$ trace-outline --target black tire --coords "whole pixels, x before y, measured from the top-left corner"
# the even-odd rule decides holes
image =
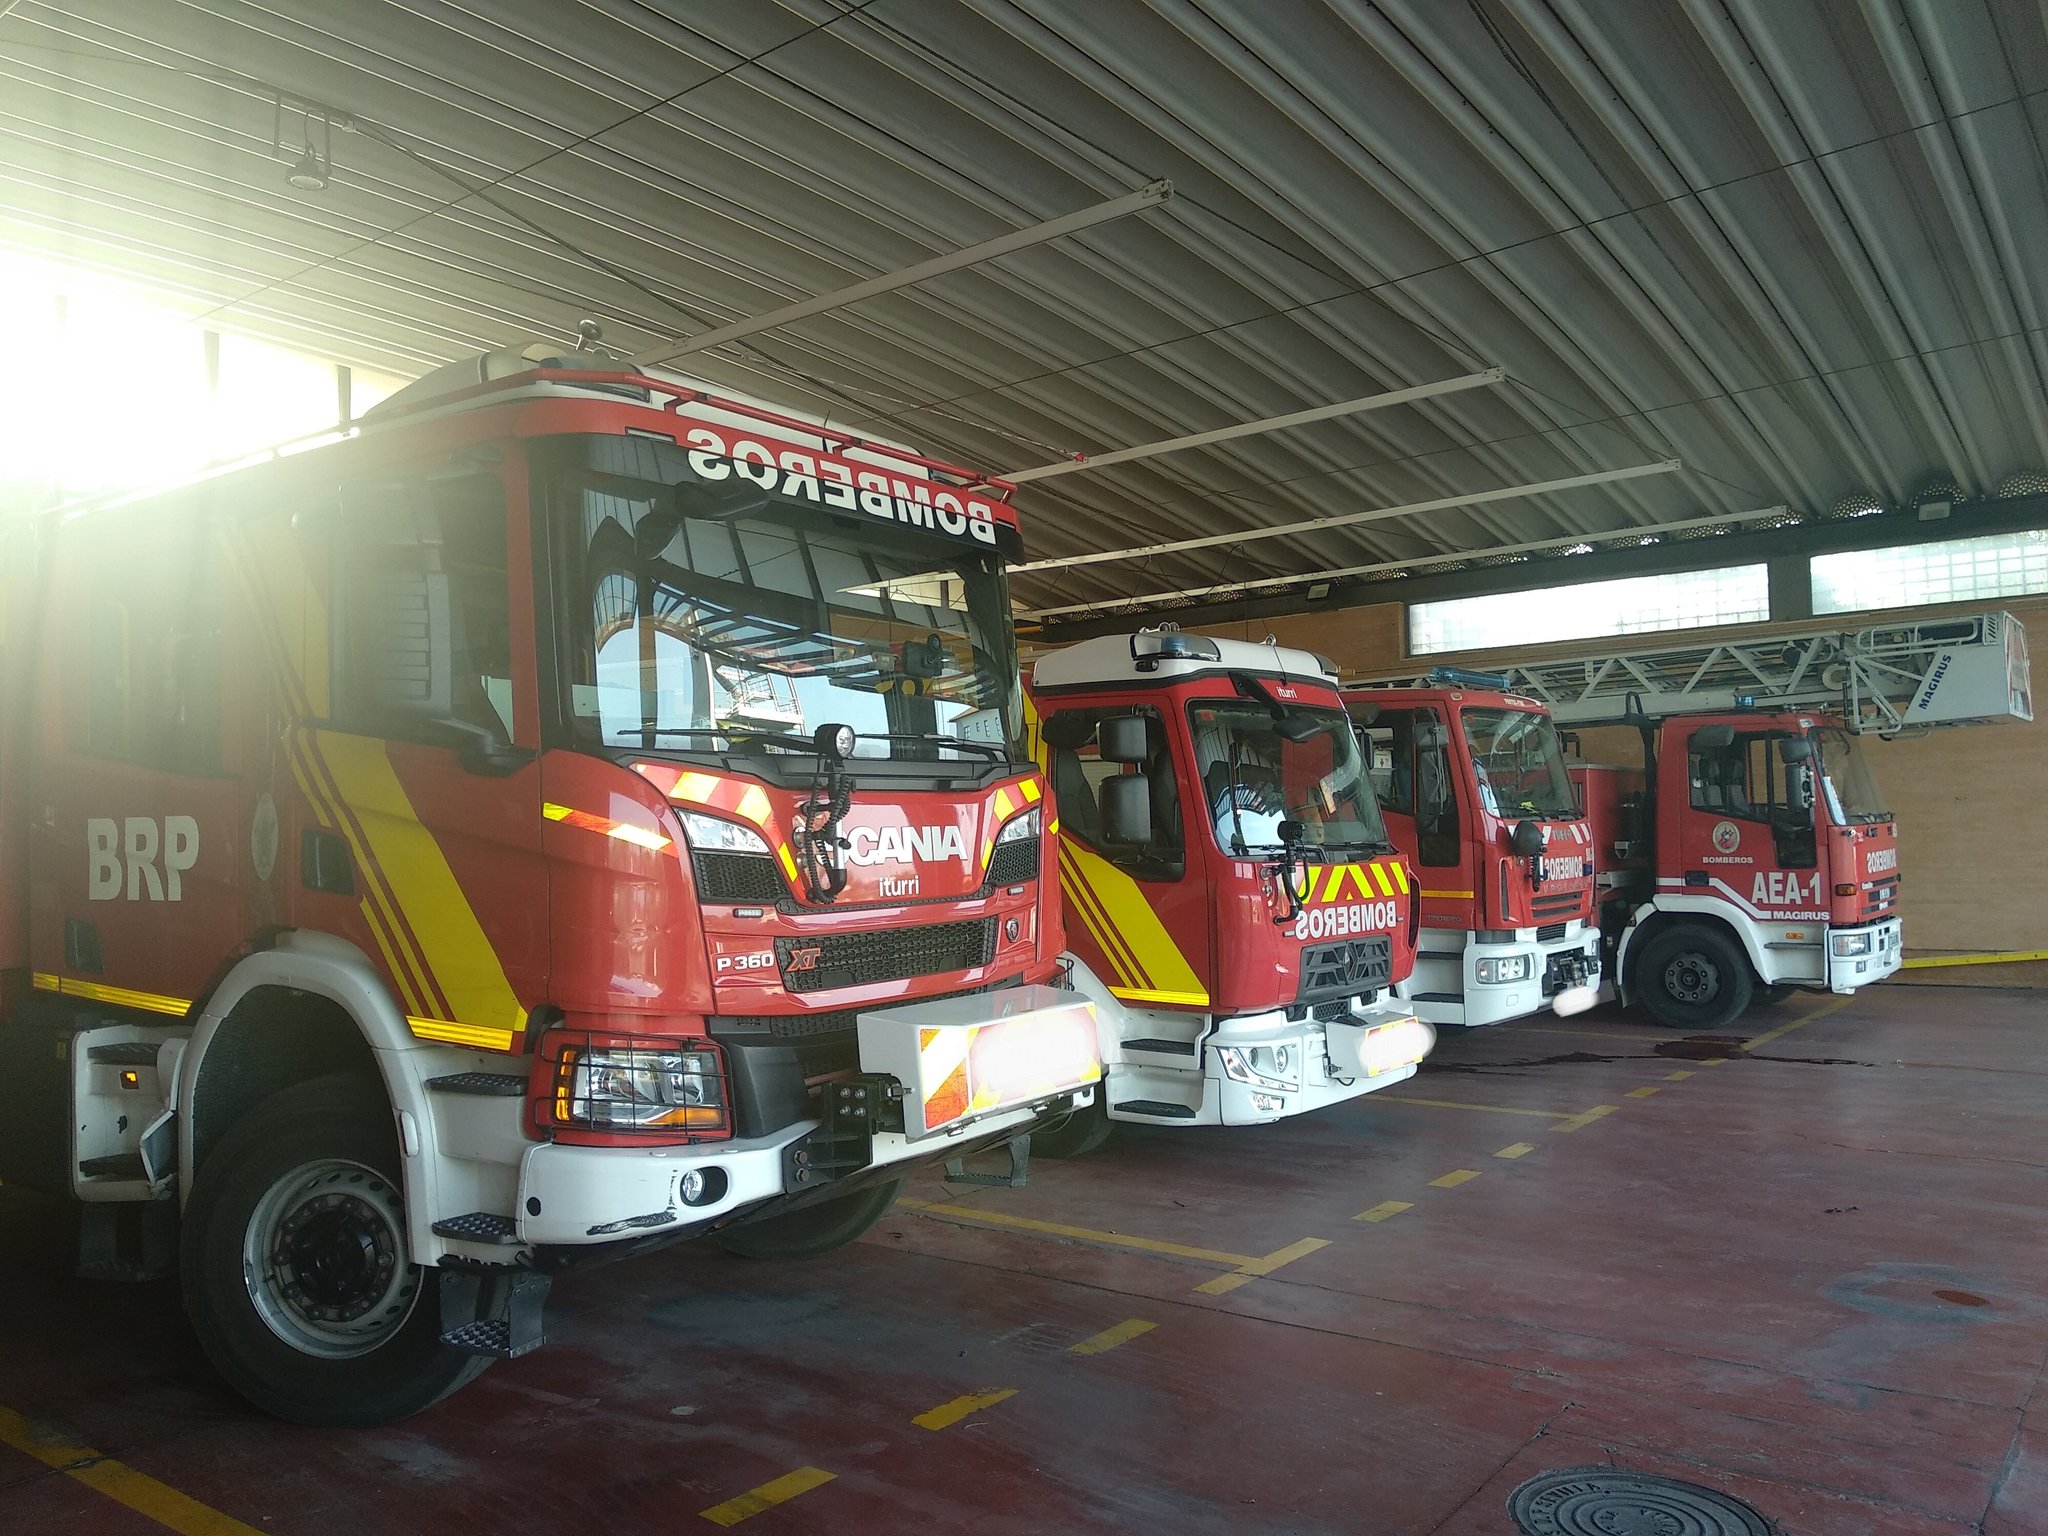
[[[1745,1012],[1754,995],[1755,979],[1745,956],[1732,940],[1716,929],[1694,924],[1679,924],[1652,935],[1631,964],[1637,998],[1656,1021],[1671,1028],[1697,1031],[1724,1028]]]
[[[821,1257],[850,1243],[871,1228],[892,1205],[903,1183],[897,1179],[866,1186],[826,1201],[733,1228],[719,1235],[718,1241],[725,1250],[743,1258],[767,1260],[794,1260]]]
[[[396,1132],[381,1085],[347,1074],[319,1078],[271,1096],[234,1123],[204,1162],[182,1217],[181,1266],[185,1306],[199,1342],[226,1382],[259,1409],[282,1419],[323,1427],[370,1427],[418,1413],[476,1377],[491,1359],[443,1346],[436,1272],[407,1264]],[[268,1266],[253,1261],[260,1252],[274,1256]]]
[[[1033,1156],[1052,1158],[1076,1158],[1095,1151],[1107,1141],[1113,1129],[1113,1123],[1108,1119],[1103,1086],[1098,1085],[1094,1102],[1033,1130],[1030,1139],[1030,1151]]]

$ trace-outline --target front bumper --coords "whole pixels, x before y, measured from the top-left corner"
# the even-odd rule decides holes
[[[1344,1020],[1288,1022],[1280,1014],[1278,1025],[1230,1020],[1205,1042],[1203,1053],[1203,1103],[1196,1123],[1243,1125],[1271,1123],[1376,1091],[1411,1077],[1434,1043],[1435,1029],[1405,1010],[1350,1013]]]
[[[1890,976],[1899,970],[1903,960],[1901,919],[1894,917],[1865,927],[1853,928],[1830,928],[1827,941],[1827,976],[1829,991],[1845,995]],[[1867,952],[1859,955],[1846,956],[1835,954],[1837,940],[1846,936],[1868,934],[1870,942]]]
[[[870,1182],[1028,1132],[1042,1120],[1092,1103],[1101,1078],[1092,1005],[1072,993],[1040,986],[865,1012],[858,1021],[862,1075],[849,1084],[826,1084],[829,1106],[846,1090],[865,1087],[876,1110],[855,1125],[837,1108],[823,1121],[797,1123],[764,1137],[654,1147],[536,1144],[521,1160],[515,1209],[517,1238],[531,1244],[584,1245],[695,1232],[779,1199],[810,1199],[833,1184]]]
[[[1561,938],[1498,944],[1469,943],[1463,954],[1462,1023],[1474,1027],[1533,1015],[1564,993],[1580,987],[1598,987],[1601,973],[1599,931],[1592,923],[1573,922]],[[1508,982],[1482,981],[1482,961],[1524,972],[1520,979]]]

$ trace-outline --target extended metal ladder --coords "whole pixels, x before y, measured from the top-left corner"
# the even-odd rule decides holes
[[[1912,727],[1980,723],[1999,718],[2033,719],[2023,626],[2009,613],[1993,612],[1846,631],[1829,629],[1513,664],[1498,669],[1507,690],[1544,702],[1561,726],[1620,721],[1636,709],[1652,717],[1754,706],[1828,710],[1852,731],[1891,735]],[[1390,686],[1444,686],[1443,674],[1369,679]]]

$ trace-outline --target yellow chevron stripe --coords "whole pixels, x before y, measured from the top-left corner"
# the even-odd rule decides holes
[[[1060,846],[1062,892],[1069,910],[1078,916],[1115,973],[1113,980],[1120,981],[1126,986],[1139,986],[1142,980],[1135,972],[1134,963],[1120,947],[1112,928],[1094,900],[1069,856],[1068,845],[1063,842]]]
[[[1401,894],[1405,895],[1409,893],[1411,888],[1405,865],[1397,859],[1390,864],[1394,880]]]
[[[1151,991],[1181,995],[1190,999],[1189,1006],[1207,1006],[1209,994],[1133,878],[1083,847],[1068,844],[1080,885],[1087,888],[1133,956]]]
[[[1390,897],[1395,894],[1394,886],[1388,875],[1384,866],[1378,863],[1367,866],[1378,884],[1380,895]]]
[[[496,952],[433,835],[423,826],[391,764],[381,740],[336,734],[322,736],[318,749],[361,826],[370,852],[389,885],[398,910],[417,939],[431,978],[462,1026],[508,1040],[524,1032],[526,1018]]]
[[[32,973],[32,985],[37,989],[112,1005],[182,1017],[191,1011],[192,1000],[87,981],[46,973]]]
[[[1109,990],[1121,1000],[1133,1002],[1162,1004],[1176,1006],[1207,1007],[1210,997],[1204,992],[1168,992],[1111,986]]]

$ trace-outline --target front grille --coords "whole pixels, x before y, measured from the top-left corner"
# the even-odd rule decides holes
[[[1574,913],[1585,899],[1583,892],[1576,891],[1554,895],[1535,895],[1531,901],[1532,911],[1539,916],[1553,916],[1560,913]]]
[[[990,963],[993,957],[996,919],[988,918],[925,926],[913,926],[814,938],[776,940],[777,961],[787,990],[799,994],[964,970]]]
[[[706,902],[773,905],[788,892],[772,858],[764,855],[692,851],[692,866],[699,897]]]
[[[992,886],[1020,885],[1038,878],[1040,870],[1040,844],[1037,838],[1028,838],[997,846],[991,861],[988,882]]]
[[[857,1027],[859,1009],[813,1013],[727,1016],[713,1016],[707,1021],[710,1038],[730,1048],[785,1046],[795,1054],[802,1078],[809,1079],[858,1068]],[[919,1003],[954,999],[1018,985],[1022,979],[1014,977],[993,986],[952,990],[912,1000]],[[908,1004],[892,1003],[884,1006],[904,1006]]]
[[[1298,1001],[1311,1002],[1377,991],[1391,984],[1391,940],[1383,935],[1330,944],[1304,947],[1301,957],[1301,978]]]
[[[1568,924],[1561,922],[1538,926],[1536,931],[1537,941],[1546,941],[1563,938],[1566,932]]]

